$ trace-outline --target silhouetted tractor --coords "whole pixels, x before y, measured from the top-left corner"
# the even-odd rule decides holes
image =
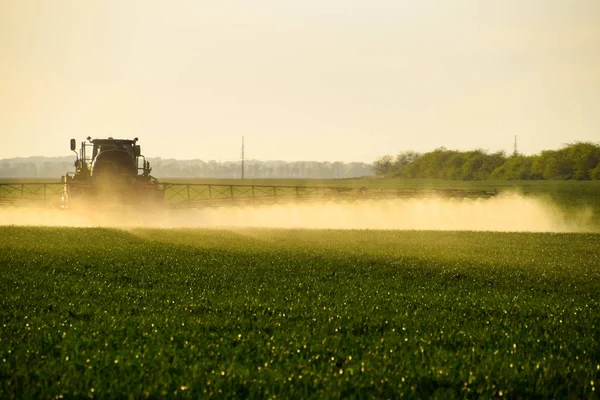
[[[89,137],[81,145],[80,152],[76,153],[76,140],[71,138],[70,147],[77,157],[75,163],[76,171],[62,177],[63,186],[62,208],[97,206],[121,206],[125,205],[137,207],[147,205],[163,205],[164,191],[155,178],[150,175],[151,169],[150,164],[141,153],[137,138],[132,140],[107,138],[108,139],[93,139]]]

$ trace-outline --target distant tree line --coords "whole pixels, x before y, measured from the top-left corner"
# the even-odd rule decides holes
[[[245,177],[250,179],[291,178],[310,179],[314,178],[327,179],[340,179],[373,175],[372,164],[359,162],[323,162],[301,161],[290,162],[280,161],[268,161],[246,160],[245,165]],[[164,159],[158,158],[149,158],[152,168],[152,175],[160,179],[179,178],[199,179],[210,178],[224,179],[241,177],[241,161],[220,162],[216,161]],[[0,160],[0,178],[54,178],[58,179],[66,173],[74,171],[74,156],[64,157],[37,157],[4,159]]]
[[[412,151],[402,152],[395,156],[388,155],[378,158],[373,166],[375,175],[408,179],[490,180],[600,180],[600,144],[585,142],[577,142],[566,145],[561,149],[543,151],[539,154],[529,156],[518,154],[507,155],[503,152],[490,153],[484,150],[461,151],[451,150],[441,147],[426,153],[419,153]]]

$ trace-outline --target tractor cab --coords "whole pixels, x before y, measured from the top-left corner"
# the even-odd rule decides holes
[[[104,139],[93,139],[88,136],[87,141],[82,142],[79,155],[76,150],[76,143],[75,139],[71,139],[71,150],[75,152],[77,156],[75,163],[76,171],[73,178],[82,179],[88,179],[97,176],[130,177],[134,178],[139,177],[150,179],[150,175],[151,168],[143,155],[141,155],[141,148],[137,143],[138,139],[115,139],[111,137]]]

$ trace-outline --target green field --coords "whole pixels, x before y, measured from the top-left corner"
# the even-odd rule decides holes
[[[111,397],[272,397],[292,398],[309,397],[513,397],[597,398],[600,374],[600,234],[557,234],[393,231],[227,230],[136,230],[0,227],[0,398]]]

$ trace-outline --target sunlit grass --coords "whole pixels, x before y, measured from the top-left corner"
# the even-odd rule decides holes
[[[410,395],[417,397],[496,396],[589,397],[600,379],[600,346],[596,338],[600,335],[600,234],[513,234],[509,233],[251,230],[136,230],[33,228],[4,227],[0,229],[0,290],[3,294],[0,311],[0,397],[112,396],[171,396],[268,397],[275,393],[280,397],[338,396],[391,397]]]

